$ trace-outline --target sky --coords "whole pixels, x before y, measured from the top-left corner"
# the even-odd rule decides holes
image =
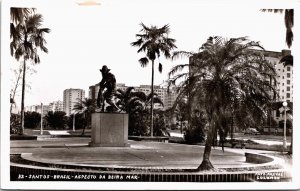
[[[234,37],[248,36],[250,40],[259,41],[266,50],[277,51],[288,48],[285,43],[285,36],[284,15],[264,12],[259,10],[266,7],[250,6],[250,4],[233,1],[181,0],[97,0],[98,6],[79,6],[77,1],[68,0],[60,1],[55,0],[51,1],[46,1],[47,3],[34,4],[38,13],[42,14],[44,19],[43,26],[51,29],[51,33],[45,36],[49,53],[40,53],[41,63],[32,67],[37,71],[25,79],[30,83],[31,89],[26,90],[25,105],[46,104],[50,102],[63,99],[63,90],[70,88],[79,88],[85,90],[88,98],[88,87],[101,81],[101,74],[99,70],[103,65],[107,65],[115,75],[118,83],[124,83],[128,86],[138,86],[142,84],[151,84],[151,64],[143,69],[138,62],[139,58],[144,57],[143,53],[137,54],[137,48],[129,44],[136,40],[135,34],[139,33],[141,28],[141,22],[148,26],[155,25],[159,27],[169,23],[171,31],[169,37],[176,39],[177,50],[192,51],[196,52],[209,36],[221,36],[229,38]],[[168,73],[172,66],[181,63],[187,63],[188,59],[173,60],[159,59],[163,65],[163,73],[158,73],[158,60],[155,65],[155,77],[154,84],[159,85],[168,79]],[[15,100],[20,104],[21,87]],[[19,63],[13,59],[13,67],[17,67]]]

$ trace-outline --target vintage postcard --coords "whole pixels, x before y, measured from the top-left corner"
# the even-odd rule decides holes
[[[299,1],[243,1],[229,0],[221,1],[189,0],[12,0],[1,0],[1,189],[58,189],[62,190],[157,189],[164,190],[207,189],[300,189],[299,173],[295,169],[299,168],[299,120],[296,116],[299,109],[296,101],[299,96],[299,88],[296,82],[299,67],[293,65],[294,59],[298,62],[299,42],[297,35],[300,29],[294,23],[299,15]]]

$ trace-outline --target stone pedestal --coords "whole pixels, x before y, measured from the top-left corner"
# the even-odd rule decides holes
[[[91,142],[88,144],[93,147],[127,147],[129,146],[128,141],[128,114],[126,113],[93,113],[91,119],[92,132],[91,133]]]

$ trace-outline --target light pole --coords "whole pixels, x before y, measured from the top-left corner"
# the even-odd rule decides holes
[[[73,132],[75,132],[75,115],[76,113],[74,111],[73,116]]]
[[[43,135],[43,103],[41,103],[41,125],[40,134]]]
[[[283,142],[283,146],[284,152],[287,148],[286,135],[286,114],[287,102],[285,101],[283,102],[284,112],[284,127],[283,134],[284,132]]]

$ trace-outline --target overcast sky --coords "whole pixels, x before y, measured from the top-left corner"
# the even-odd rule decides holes
[[[143,69],[137,60],[145,54],[137,54],[137,47],[131,47],[130,43],[136,40],[135,35],[142,28],[138,25],[142,22],[147,25],[155,25],[159,27],[169,23],[171,31],[170,37],[176,39],[177,50],[196,51],[209,36],[216,35],[227,37],[234,37],[249,36],[250,40],[260,41],[266,50],[279,51],[286,48],[284,18],[284,14],[264,13],[259,10],[266,7],[252,6],[248,3],[239,3],[231,1],[172,0],[101,0],[99,6],[80,6],[74,1],[48,1],[44,3],[34,4],[38,13],[42,14],[44,18],[43,27],[51,28],[51,33],[46,35],[48,54],[40,54],[41,63],[33,67],[38,72],[26,78],[31,85],[31,89],[26,92],[25,105],[30,105],[50,102],[63,99],[63,90],[70,88],[80,88],[86,90],[86,98],[88,94],[88,87],[97,83],[102,79],[99,70],[103,65],[107,65],[115,75],[118,83],[124,83],[129,86],[137,86],[151,83],[151,65]],[[187,59],[173,61],[161,59],[163,66],[163,74],[158,73],[158,64],[156,60],[154,85],[158,85],[167,79],[167,74],[172,66],[179,63],[187,63]]]

